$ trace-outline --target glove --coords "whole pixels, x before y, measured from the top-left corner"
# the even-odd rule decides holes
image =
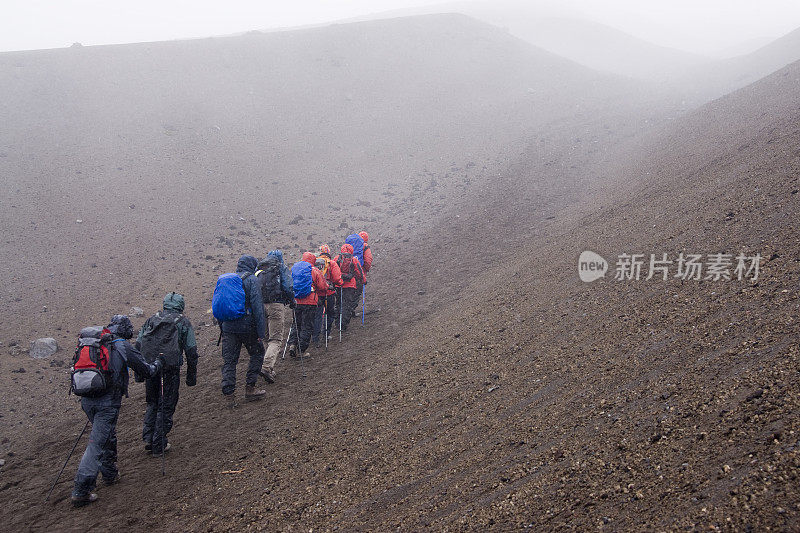
[[[134,371],[134,378],[135,382],[140,383],[144,382],[145,380],[145,378],[138,372]]]
[[[154,377],[160,374],[163,368],[164,364],[163,357],[158,357],[151,365],[151,377]]]
[[[293,300],[291,300],[289,304],[288,304],[290,309],[295,309],[296,307],[296,302]]]
[[[197,381],[197,370],[196,366],[187,366],[186,380],[185,381],[187,386],[192,387],[196,385]]]

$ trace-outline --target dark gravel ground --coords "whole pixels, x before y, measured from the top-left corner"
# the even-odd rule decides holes
[[[800,164],[798,64],[671,123],[643,125],[643,113],[619,106],[602,114],[571,115],[479,155],[466,140],[436,147],[451,160],[395,182],[388,176],[364,193],[362,205],[315,213],[275,230],[240,206],[220,212],[222,233],[178,229],[164,240],[178,250],[149,264],[145,250],[162,246],[151,222],[116,254],[131,267],[107,276],[87,275],[87,283],[108,283],[111,293],[140,294],[122,307],[140,304],[150,314],[167,286],[186,292],[202,355],[198,387],[182,389],[166,476],[139,446],[138,423],[143,401],[139,387],[124,404],[119,428],[121,485],[100,489],[100,502],[75,512],[66,501],[77,458],[73,458],[51,504],[42,504],[44,494],[83,422],[77,404],[65,395],[67,349],[50,361],[32,361],[4,342],[0,388],[3,397],[0,481],[4,528],[11,530],[163,529],[179,531],[304,530],[538,529],[667,530],[687,529],[794,530],[800,527],[797,475],[800,457],[797,291],[800,260],[797,229]],[[213,279],[257,240],[292,247],[343,236],[342,222],[375,235],[376,264],[370,285],[367,322],[306,361],[306,379],[298,361],[284,361],[265,401],[225,410],[219,399],[217,333],[205,311]],[[614,281],[579,282],[576,270],[578,253],[590,248],[610,260],[618,253],[760,253],[765,258],[758,282]],[[48,308],[66,340],[79,328],[88,297],[71,308],[59,303]],[[25,344],[19,332],[43,321],[24,312],[6,320],[5,334]],[[55,281],[41,295],[82,279],[55,269]],[[271,208],[288,221],[298,213],[282,195]],[[132,211],[150,206],[131,196]],[[157,281],[140,281],[151,270]]]

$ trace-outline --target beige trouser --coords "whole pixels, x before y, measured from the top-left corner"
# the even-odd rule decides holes
[[[270,304],[264,304],[265,315],[267,324],[267,343],[266,352],[264,360],[264,366],[273,371],[283,345],[285,306],[281,303],[272,303]]]

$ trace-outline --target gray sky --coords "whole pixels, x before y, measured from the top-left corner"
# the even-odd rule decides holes
[[[441,4],[441,0],[181,0],[4,0],[0,24],[0,51],[65,47],[76,41],[86,45],[192,38],[262,29],[316,24],[389,10]],[[758,39],[762,41],[780,36],[800,26],[800,0],[529,0],[525,5],[550,6],[549,10],[565,14],[571,12],[618,28],[658,44],[707,54]]]

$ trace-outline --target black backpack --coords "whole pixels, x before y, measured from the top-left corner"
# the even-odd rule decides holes
[[[341,253],[337,259],[337,263],[340,267],[342,279],[346,282],[352,280],[355,275],[355,268],[353,262],[353,255],[348,253]]]
[[[165,368],[179,368],[181,360],[181,350],[179,341],[180,335],[177,325],[184,316],[179,313],[166,313],[162,311],[148,319],[143,326],[140,350],[142,355],[148,363],[153,363],[161,354],[165,358]]]
[[[259,263],[257,272],[255,274],[261,284],[263,301],[265,303],[273,303],[280,302],[282,298],[281,285],[281,263],[279,259],[273,256],[269,256]]]

